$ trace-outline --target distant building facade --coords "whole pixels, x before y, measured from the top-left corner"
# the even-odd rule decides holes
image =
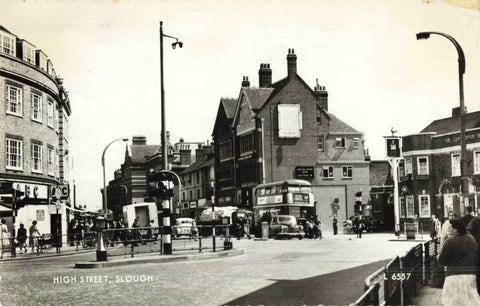
[[[215,158],[216,198],[218,205],[233,205],[248,209],[252,208],[254,187],[261,183],[297,178],[305,179],[312,182],[316,204],[315,211],[322,223],[332,223],[330,204],[335,198],[339,198],[341,206],[339,213],[340,222],[354,214],[355,194],[360,191],[369,192],[369,162],[364,150],[364,141],[363,134],[345,123],[328,111],[328,94],[324,87],[317,84],[313,90],[307,84],[297,73],[297,57],[292,48],[287,54],[287,64],[288,76],[272,84],[272,71],[269,64],[261,64],[259,71],[259,87],[251,87],[248,78],[244,76],[238,99],[221,99],[212,135],[214,143]]]
[[[418,134],[405,136],[402,139],[403,145],[402,149],[404,160],[399,169],[400,215],[401,220],[411,219],[417,215],[423,223],[427,223],[428,219],[433,214],[441,218],[448,215],[448,211],[452,210],[459,216],[464,214],[466,205],[472,207],[476,212],[479,208],[480,190],[480,112],[466,113],[465,117],[466,125],[466,146],[468,186],[468,199],[462,199],[460,163],[461,157],[460,145],[461,141],[460,132],[460,108],[453,108],[451,117],[435,120]]]
[[[18,211],[16,228],[21,221],[28,228],[33,220],[37,220],[40,233],[66,233],[66,224],[67,220],[66,205],[70,206],[68,193],[62,196],[61,205],[59,210],[53,205],[50,193],[53,187],[60,185],[69,185],[69,118],[71,114],[71,107],[68,93],[63,85],[63,79],[57,75],[51,61],[44,52],[25,39],[21,39],[0,25],[0,152],[0,182],[3,191],[11,187],[26,193],[16,201],[25,206]],[[7,219],[11,230],[12,196],[2,193],[0,203],[0,217]]]

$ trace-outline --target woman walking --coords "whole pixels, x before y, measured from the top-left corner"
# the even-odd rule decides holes
[[[459,219],[450,219],[451,228],[449,230],[449,238],[446,239],[438,258],[439,263],[446,266],[446,275],[442,293],[442,302],[444,306],[455,305],[480,305],[480,296],[477,292],[476,285],[476,242],[472,235],[467,234],[465,224]]]

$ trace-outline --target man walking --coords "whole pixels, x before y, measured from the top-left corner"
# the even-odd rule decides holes
[[[333,215],[333,229],[334,235],[337,235],[338,231],[337,225],[338,221],[338,219],[336,215]]]

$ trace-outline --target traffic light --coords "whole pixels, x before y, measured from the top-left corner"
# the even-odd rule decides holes
[[[147,184],[148,194],[162,199],[173,197],[173,185],[171,188],[170,178],[170,174],[159,171],[156,171],[152,169],[149,173],[147,177]]]
[[[25,205],[25,204],[20,198],[25,195],[25,193],[21,191],[16,189],[12,189],[12,204],[14,205],[14,209],[18,209],[24,207]]]
[[[358,191],[355,195],[356,197],[355,206],[354,208],[356,212],[358,212],[362,211],[362,191]]]

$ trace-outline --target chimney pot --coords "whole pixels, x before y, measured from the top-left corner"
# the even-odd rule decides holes
[[[248,76],[244,76],[243,79],[241,86],[244,87],[250,87],[250,83],[248,79]]]

